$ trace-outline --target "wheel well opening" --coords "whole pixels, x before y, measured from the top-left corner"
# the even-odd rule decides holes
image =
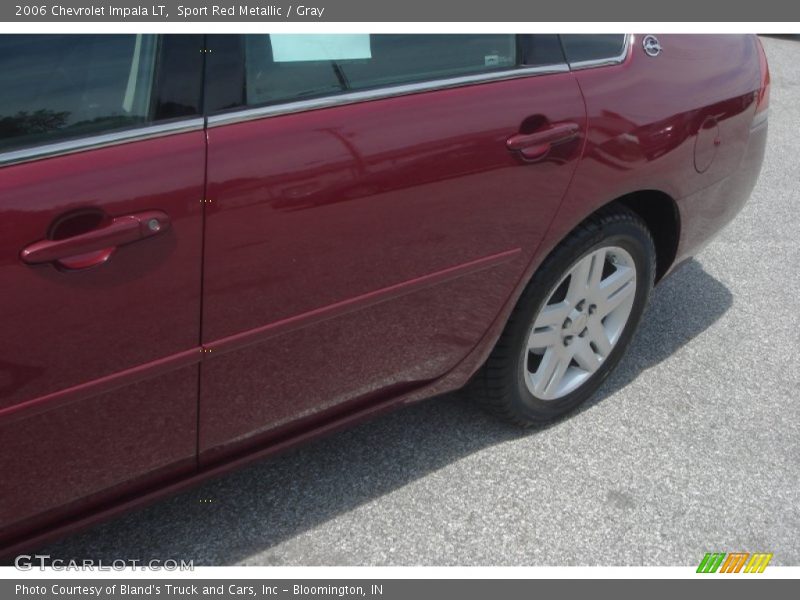
[[[668,194],[655,190],[644,190],[625,195],[615,200],[614,203],[621,204],[638,215],[645,222],[653,237],[656,253],[656,281],[660,280],[672,265],[676,256],[680,232],[680,219],[676,203]]]

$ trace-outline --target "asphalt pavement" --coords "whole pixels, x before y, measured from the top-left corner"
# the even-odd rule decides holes
[[[321,565],[695,565],[706,552],[774,552],[773,564],[800,565],[800,180],[800,37],[763,37],[772,72],[769,142],[761,179],[745,210],[693,261],[657,288],[644,322],[626,357],[592,402],[570,418],[545,428],[523,431],[508,427],[455,397],[435,398],[256,464],[48,546],[39,551],[60,558],[130,559],[181,558],[200,564]]]

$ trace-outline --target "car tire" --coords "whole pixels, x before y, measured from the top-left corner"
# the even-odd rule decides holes
[[[467,386],[467,394],[504,420],[523,426],[545,423],[568,413],[590,398],[619,362],[635,332],[649,299],[655,276],[655,249],[650,230],[637,215],[625,207],[612,205],[599,211],[582,223],[551,252],[534,275],[521,296],[489,358]]]

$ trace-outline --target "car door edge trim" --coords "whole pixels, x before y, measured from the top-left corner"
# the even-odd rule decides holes
[[[208,127],[227,125],[252,120],[369,101],[478,84],[526,77],[569,72],[570,68],[565,62],[552,65],[533,67],[524,67],[501,71],[415,83],[347,93],[336,95],[252,108],[237,109],[231,112],[219,113],[208,117]]]
[[[55,157],[68,154],[154,138],[183,133],[202,130],[205,125],[205,120],[202,116],[190,119],[152,125],[139,128],[74,139],[61,142],[0,153],[0,167],[36,160]]]
[[[626,34],[624,37],[623,46],[619,54],[613,57],[596,59],[581,61],[570,63],[570,69],[574,71],[601,67],[618,65],[626,61],[633,43],[633,34]]]

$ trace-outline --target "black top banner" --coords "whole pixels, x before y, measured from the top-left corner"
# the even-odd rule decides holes
[[[757,2],[738,0],[673,0],[658,2],[643,2],[639,0],[570,0],[546,1],[495,0],[491,2],[462,0],[407,0],[392,2],[372,0],[309,0],[309,4],[264,0],[241,1],[215,0],[158,0],[151,4],[132,1],[59,0],[55,1],[21,1],[0,4],[0,21],[5,22],[267,22],[467,22],[656,22],[800,22],[800,3],[783,0],[761,0]],[[787,23],[787,32],[793,28]]]

